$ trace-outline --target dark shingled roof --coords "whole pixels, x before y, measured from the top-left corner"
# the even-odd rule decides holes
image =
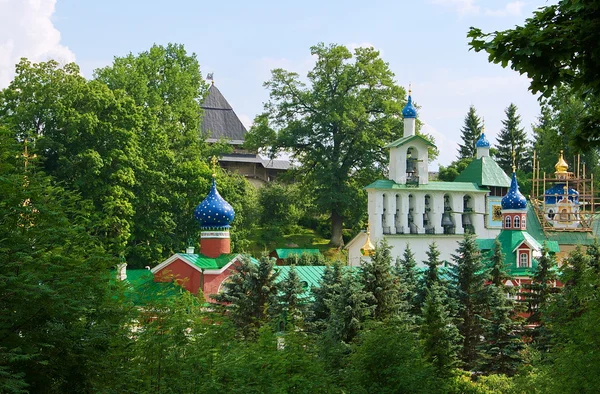
[[[242,144],[244,140],[247,131],[235,113],[230,105],[213,83],[209,89],[206,97],[201,106],[204,111],[201,127],[202,132],[207,136],[208,142],[215,142],[223,138],[231,141],[232,144]]]

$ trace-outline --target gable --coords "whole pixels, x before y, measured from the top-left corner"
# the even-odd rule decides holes
[[[416,142],[421,144],[425,146],[428,146],[435,147],[435,145],[426,139],[418,135],[411,135],[413,136],[403,137],[391,143],[384,146],[384,148],[393,148],[402,146],[407,145],[410,143],[414,144]]]

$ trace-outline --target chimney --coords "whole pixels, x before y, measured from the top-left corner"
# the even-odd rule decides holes
[[[122,281],[127,279],[127,275],[126,271],[127,263],[125,262],[123,262],[117,265],[117,280],[118,280]]]

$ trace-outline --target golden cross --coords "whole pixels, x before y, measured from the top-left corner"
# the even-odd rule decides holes
[[[218,160],[216,156],[213,156],[211,160],[212,167],[213,171],[213,177],[216,177],[216,169],[218,162]]]

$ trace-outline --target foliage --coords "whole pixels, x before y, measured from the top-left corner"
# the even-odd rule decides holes
[[[51,179],[42,171],[37,158],[23,157],[23,143],[16,141],[12,132],[0,125],[0,241],[0,358],[0,392],[44,392],[53,393],[94,391],[95,384],[112,375],[118,375],[118,363],[109,355],[112,339],[120,336],[122,326],[128,317],[127,308],[120,304],[119,289],[109,286],[108,269],[116,263],[105,251],[98,239],[91,235],[96,224],[88,217],[89,204],[61,187],[52,184]]]
[[[433,283],[426,291],[421,317],[420,339],[422,340],[425,358],[434,365],[438,376],[443,377],[448,377],[453,368],[458,365],[458,355],[459,345],[461,338],[457,328],[454,324],[447,306],[448,305],[447,294],[444,288],[438,283]]]
[[[448,167],[441,166],[439,167],[438,178],[441,181],[451,182],[455,180],[468,166],[472,162],[473,158],[465,158],[451,162]]]
[[[434,393],[439,391],[438,385],[439,381],[432,366],[424,360],[423,353],[415,334],[405,325],[401,323],[395,323],[385,324],[377,323],[360,334],[349,358],[348,375],[348,382],[349,392],[356,393]]]
[[[352,271],[344,271],[341,276],[341,280],[337,283],[333,284],[330,290],[330,298],[325,300],[327,306],[330,312],[327,327],[327,333],[335,342],[350,343],[360,331],[363,327],[366,319],[373,314],[373,294],[366,292],[358,277]]]
[[[462,144],[459,144],[458,160],[459,162],[465,159],[471,159],[475,158],[477,153],[476,144],[483,131],[483,126],[481,118],[477,116],[475,107],[471,105],[467,114],[464,120],[464,125],[461,130],[461,134]]]
[[[373,308],[373,319],[378,320],[384,320],[393,317],[398,316],[400,312],[408,309],[408,305],[401,305],[398,283],[397,277],[393,274],[391,248],[384,238],[377,246],[373,255],[370,260],[363,263],[359,272],[359,277],[365,291],[374,295],[370,304]]]
[[[335,291],[339,290],[339,285],[342,280],[342,264],[339,262],[325,268],[318,287],[312,287],[311,292],[313,299],[311,306],[310,321],[314,330],[319,331],[324,331],[331,314],[329,304],[330,300],[335,296]]]
[[[89,214],[95,226],[89,231],[102,239],[106,248],[115,256],[123,255],[126,244],[131,235],[132,220],[134,212],[134,186],[136,182],[135,171],[141,165],[138,142],[136,136],[141,126],[141,115],[133,101],[122,92],[113,92],[104,85],[96,81],[86,81],[79,73],[79,68],[73,63],[60,68],[56,61],[34,64],[24,59],[17,66],[15,79],[0,95],[0,120],[17,139],[28,142],[29,153],[39,156],[43,170],[90,203]]]
[[[593,174],[595,178],[600,176],[600,170],[598,165],[600,158],[597,147],[589,144],[577,146],[575,136],[585,115],[589,111],[592,104],[589,100],[583,100],[575,94],[572,89],[564,86],[555,90],[551,96],[543,101],[541,108],[541,113],[536,124],[533,129],[534,141],[534,148],[536,152],[536,157],[540,165],[540,173],[552,174],[555,170],[554,166],[558,159],[560,151],[564,150],[564,157],[574,172],[577,165],[575,158],[580,153],[582,163],[586,164],[586,175]]]
[[[400,299],[402,303],[408,306],[408,311],[412,316],[416,316],[420,314],[420,310],[418,304],[418,298],[419,272],[416,266],[416,262],[412,251],[409,244],[407,243],[402,256],[397,258],[395,268],[395,273],[399,280],[400,294]]]
[[[460,354],[461,359],[468,371],[473,368],[480,356],[480,343],[484,328],[483,321],[485,311],[486,297],[485,283],[488,278],[488,272],[482,261],[479,249],[475,240],[477,235],[467,233],[459,244],[456,253],[452,255],[454,262],[452,266],[451,275],[455,299],[458,305],[458,322],[457,326],[460,334],[463,338]]]
[[[233,272],[223,284],[224,291],[212,297],[221,302],[231,303],[227,307],[233,322],[244,338],[254,338],[261,326],[268,322],[276,307],[277,303],[278,286],[276,284],[277,272],[273,270],[275,260],[266,256],[261,257],[257,265],[249,257],[243,256],[234,268]]]
[[[600,83],[597,77],[597,71],[600,67],[600,59],[597,55],[597,43],[600,39],[598,25],[600,18],[600,5],[596,2],[560,0],[557,4],[549,5],[541,8],[525,21],[524,25],[509,30],[484,33],[480,29],[472,27],[468,34],[471,48],[478,52],[483,51],[488,53],[490,62],[499,63],[504,67],[508,66],[522,74],[526,74],[531,80],[529,89],[534,93],[540,92],[546,97],[552,96],[554,89],[566,84],[572,88],[575,95],[584,101],[590,99],[591,105],[589,111],[582,115],[581,120],[574,135],[576,146],[583,147],[589,144],[598,146],[600,131],[600,115],[598,103],[600,95]]]
[[[405,91],[396,85],[389,67],[373,48],[357,48],[353,55],[345,46],[319,44],[311,48],[311,53],[316,59],[316,64],[308,74],[308,88],[300,79],[298,74],[281,69],[273,69],[271,79],[264,84],[270,95],[270,100],[265,106],[265,112],[257,116],[247,138],[247,145],[256,148],[268,148],[272,153],[284,150],[290,151],[300,165],[298,175],[314,193],[319,211],[330,213],[332,229],[331,244],[338,246],[342,244],[342,225],[351,207],[355,206],[360,196],[358,187],[351,181],[356,177],[373,180],[380,176],[388,160],[382,146],[401,136],[401,124],[395,115],[399,114],[405,101]]]
[[[426,268],[419,282],[417,293],[416,306],[419,312],[422,310],[427,295],[427,291],[436,285],[443,285],[443,280],[440,271],[440,266],[441,262],[439,259],[440,253],[435,242],[430,244],[427,252],[428,260],[423,262],[425,264]]]
[[[307,253],[303,253],[299,255],[297,254],[293,254],[285,259],[285,265],[310,266],[319,266],[326,265],[327,261],[324,256],[320,253],[316,254]]]
[[[309,198],[307,194],[301,192],[301,188],[296,184],[286,184],[275,182],[270,182],[258,190],[258,199],[260,210],[260,226],[267,227],[279,231],[283,234],[291,232],[305,213],[306,208],[303,199]]]
[[[514,164],[517,170],[527,171],[531,171],[531,151],[525,129],[520,127],[521,119],[517,112],[517,106],[512,103],[505,109],[506,119],[502,120],[503,126],[497,138],[497,150],[494,158],[499,166],[507,173],[511,173],[513,164],[513,151],[514,153]]]
[[[289,270],[287,277],[282,280],[279,285],[281,290],[278,296],[277,315],[285,321],[284,330],[290,331],[303,326],[309,312],[308,297],[304,296],[305,289],[303,287],[294,265],[292,265]]]

